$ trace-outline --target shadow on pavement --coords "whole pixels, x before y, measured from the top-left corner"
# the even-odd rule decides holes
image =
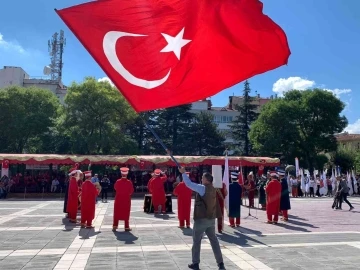
[[[276,226],[282,227],[292,231],[308,232],[312,232],[311,231],[305,228],[293,226],[289,225],[290,221],[287,223],[278,223]],[[319,228],[317,227],[312,227],[315,228]]]
[[[193,234],[193,229],[191,228],[181,228],[181,230],[183,234],[184,235],[188,236],[192,236]]]
[[[167,214],[156,214],[153,216],[157,219],[159,219],[166,220],[175,219],[175,216],[171,216]]]
[[[138,240],[138,237],[134,235],[130,232],[120,232],[116,231],[114,232],[113,232],[116,237],[118,241],[124,242],[124,244],[135,244],[135,241]]]
[[[303,222],[293,220],[289,219],[289,221],[285,224],[290,224],[297,225],[303,227],[318,228],[320,227],[317,227],[311,224]],[[281,224],[283,224],[282,222]]]
[[[289,218],[292,219],[305,221],[309,221],[306,219],[304,219],[294,215],[289,215]]]
[[[262,232],[260,231],[254,230],[247,228],[241,227],[237,227],[239,228],[233,228],[236,230],[241,233],[248,234],[254,234],[258,236],[262,236]]]
[[[253,238],[243,234],[237,231],[234,231],[234,235],[232,235],[225,233],[218,235],[217,234],[218,239],[227,243],[239,245],[244,247],[249,246],[249,247],[255,244],[258,244],[266,246],[266,244]]]
[[[73,223],[69,222],[68,218],[63,218],[62,221],[62,225],[66,226],[64,227],[66,228],[62,231],[72,231],[76,226],[80,226],[79,225],[78,223]]]
[[[88,239],[93,236],[97,235],[101,233],[100,231],[95,232],[95,229],[93,228],[89,229],[83,228],[81,228],[79,232],[80,239]]]

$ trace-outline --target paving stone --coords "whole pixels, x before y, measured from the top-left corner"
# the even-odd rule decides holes
[[[187,265],[191,260],[192,230],[181,230],[177,228],[176,214],[154,216],[143,212],[142,208],[143,200],[133,199],[130,223],[134,230],[129,233],[123,231],[123,223],[120,223],[118,232],[111,232],[113,205],[112,201],[106,205],[99,202],[96,208],[105,210],[105,215],[99,232],[88,234],[88,230],[79,230],[79,226],[71,224],[64,218],[62,211],[63,203],[58,200],[42,200],[36,201],[10,200],[2,201],[0,211],[0,269],[52,269],[59,264],[66,265],[72,254],[84,255],[85,269],[157,269],[188,269]],[[240,269],[233,260],[238,257],[234,254],[228,258],[225,253],[231,252],[229,248],[234,248],[260,263],[261,262],[275,270],[320,269],[324,270],[331,269],[359,269],[358,248],[345,244],[335,244],[345,242],[350,243],[360,243],[360,235],[357,231],[360,217],[348,211],[334,211],[328,206],[332,203],[332,199],[296,199],[291,201],[290,222],[286,224],[268,225],[264,223],[266,219],[265,212],[260,210],[250,210],[257,218],[247,218],[247,208],[242,209],[242,227],[233,229],[226,226],[224,234],[218,235],[220,244],[224,247],[224,262],[228,270]],[[205,237],[201,257],[201,269],[217,269],[214,256]],[[85,240],[83,248],[73,248],[64,255],[59,251],[68,249],[79,235]],[[26,250],[42,250],[58,251],[62,254],[52,255],[40,255],[35,253],[27,257]],[[20,250],[25,253],[15,256],[4,255],[7,250]],[[311,209],[315,203],[322,211],[315,215]],[[97,253],[102,249],[115,247],[112,252]],[[275,247],[279,245],[294,244],[294,242],[303,246]],[[356,207],[360,202],[359,198],[350,198]],[[307,243],[320,243],[324,246],[307,246]],[[173,207],[176,212],[176,200],[173,200]],[[186,250],[172,250],[171,247],[175,247]],[[24,210],[31,211],[25,214],[20,214]],[[327,221],[329,216],[333,219],[331,223]],[[117,246],[121,252],[115,252]],[[264,246],[260,249],[253,246]],[[236,246],[244,247],[239,250]],[[2,220],[5,217],[11,220]]]

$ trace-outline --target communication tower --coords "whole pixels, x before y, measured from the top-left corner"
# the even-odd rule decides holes
[[[44,74],[46,75],[50,75],[52,80],[59,82],[61,82],[62,78],[62,73],[63,63],[62,59],[65,45],[66,45],[66,40],[64,37],[64,31],[60,29],[60,33],[54,33],[51,40],[48,41],[48,48],[51,62],[50,65],[44,68]]]

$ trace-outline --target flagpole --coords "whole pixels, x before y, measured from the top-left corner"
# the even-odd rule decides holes
[[[170,151],[165,145],[153,128],[149,125],[147,121],[140,116],[141,120],[142,119],[146,126],[156,139],[158,142],[164,149],[174,162],[179,169],[181,167],[177,160],[175,158],[171,153]]]

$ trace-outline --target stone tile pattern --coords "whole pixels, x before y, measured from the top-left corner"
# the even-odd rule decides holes
[[[148,215],[142,211],[142,200],[134,199],[132,203],[131,224],[134,230],[130,233],[124,233],[120,224],[118,232],[111,232],[113,206],[112,202],[106,204],[98,203],[94,222],[95,230],[85,230],[68,223],[62,214],[62,201],[40,200],[13,200],[1,201],[0,208],[0,269],[143,269],[187,269],[187,265],[191,260],[192,229],[182,230],[177,228],[178,223],[176,213],[163,216]],[[357,231],[360,220],[359,214],[355,211],[334,211],[330,208],[331,199],[292,199],[292,209],[289,223],[276,226],[265,224],[265,212],[260,210],[251,210],[251,214],[257,218],[247,217],[249,209],[242,207],[242,228],[236,229],[226,228],[225,234],[218,235],[222,248],[227,269],[256,269],[260,270],[271,269],[358,269],[358,254],[360,246],[360,235]],[[206,237],[202,245],[201,269],[216,269],[215,261]],[[359,198],[350,198],[356,208],[360,203]],[[314,212],[314,203],[322,211]],[[320,243],[320,246],[311,246],[311,243]],[[298,247],[290,246],[300,242]],[[174,199],[174,208],[176,211],[176,200]]]

